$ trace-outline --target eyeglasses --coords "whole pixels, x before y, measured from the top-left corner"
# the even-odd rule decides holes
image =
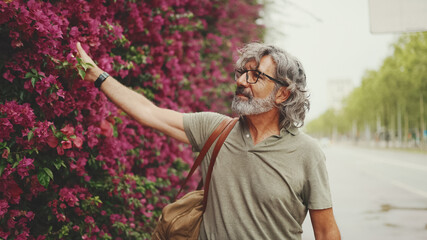
[[[258,70],[242,70],[244,71],[239,70],[235,70],[235,81],[237,81],[242,75],[246,74],[246,82],[249,84],[256,84],[262,75],[263,76],[264,76],[280,85],[287,86],[289,86],[289,84],[285,82],[280,81]]]

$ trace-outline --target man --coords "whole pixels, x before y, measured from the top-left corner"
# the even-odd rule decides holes
[[[233,112],[242,116],[227,138],[217,158],[212,176],[208,203],[203,219],[199,239],[301,239],[302,224],[309,210],[316,239],[340,240],[340,235],[333,213],[324,155],[314,140],[297,129],[304,123],[305,112],[310,107],[305,89],[306,77],[302,66],[297,59],[280,49],[259,43],[250,43],[241,50],[241,56],[236,65],[235,79],[237,84],[237,89],[232,105]],[[215,113],[193,113],[185,114],[157,107],[143,96],[127,88],[111,77],[99,76],[103,73],[78,43],[77,48],[79,57],[95,66],[87,71],[85,79],[96,83],[109,99],[140,123],[158,130],[185,143],[190,143],[195,151],[199,151],[214,129],[226,116]],[[202,176],[206,174],[211,152],[202,163]]]

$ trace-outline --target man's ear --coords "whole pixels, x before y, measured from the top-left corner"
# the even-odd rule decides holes
[[[276,98],[275,103],[278,104],[285,102],[289,97],[290,95],[290,91],[285,87],[279,87],[281,88],[277,91],[276,96]]]

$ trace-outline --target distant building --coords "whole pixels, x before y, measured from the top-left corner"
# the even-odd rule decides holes
[[[353,83],[350,79],[336,79],[332,80],[328,81],[329,105],[336,111],[338,111],[342,109],[343,105],[343,100],[350,94],[353,89],[354,88]]]

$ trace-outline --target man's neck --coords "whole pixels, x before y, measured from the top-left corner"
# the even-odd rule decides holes
[[[274,108],[274,109],[264,113],[256,115],[251,115],[245,116],[246,121],[248,125],[253,141],[254,145],[255,145],[267,138],[273,135],[279,135],[280,131],[279,124],[279,114],[278,109]]]

